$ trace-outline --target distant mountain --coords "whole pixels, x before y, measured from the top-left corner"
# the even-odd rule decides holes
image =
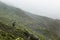
[[[57,19],[52,19],[52,18],[44,17],[44,16],[39,16],[39,15],[31,14],[32,13],[27,12],[20,9],[18,8],[12,7],[12,6],[9,6],[1,2],[0,2],[0,22],[1,22],[1,24],[0,24],[0,30],[2,30],[0,31],[1,34],[0,35],[1,35],[0,37],[2,37],[0,38],[1,40],[8,40],[7,38],[5,39],[5,37],[9,37],[10,38],[10,40],[14,40],[15,39],[15,40],[26,40],[25,38],[26,38],[27,35],[29,35],[30,37],[27,38],[27,40],[29,39],[29,40],[39,40],[40,39],[40,40],[59,40],[60,39],[60,20]],[[15,24],[15,27],[12,26],[12,23],[14,23],[14,22],[17,23]],[[35,39],[35,36],[37,36],[39,38]],[[4,33],[3,36],[2,36],[2,33]],[[10,38],[11,37],[13,36],[13,38]],[[19,38],[22,38],[22,39],[19,39]],[[24,32],[26,31],[27,33]],[[11,27],[11,29],[9,27]],[[31,39],[28,38],[31,38]],[[23,30],[25,30],[23,31]],[[2,31],[2,33],[1,32]],[[16,33],[16,32],[18,32]],[[27,34],[25,35],[25,34]],[[9,36],[9,35],[11,35]],[[33,35],[31,36],[31,35]],[[22,37],[22,36],[24,36]],[[3,23],[3,24],[2,23]],[[17,30],[18,29],[18,30]],[[17,31],[16,30],[17,30]],[[4,35],[5,34],[5,35]],[[6,34],[7,34],[7,35]],[[6,36],[5,35],[6,35]],[[5,36],[5,37],[4,37]],[[17,39],[16,38],[17,38]]]

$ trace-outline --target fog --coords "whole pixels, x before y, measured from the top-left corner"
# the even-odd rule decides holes
[[[1,1],[5,3],[19,8],[32,13],[35,14],[45,16],[57,19],[60,19],[60,0],[0,0]]]

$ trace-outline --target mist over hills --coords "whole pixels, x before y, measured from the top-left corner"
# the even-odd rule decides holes
[[[5,37],[9,37],[10,38],[10,40],[16,40],[16,38],[19,38],[17,40],[35,40],[35,36],[37,36],[39,39],[36,39],[36,40],[59,40],[60,39],[60,20],[57,19],[57,20],[56,19],[48,18],[49,17],[39,16],[39,15],[31,14],[31,13],[27,12],[20,9],[19,8],[15,8],[16,7],[9,6],[1,2],[0,2],[0,21],[1,23],[0,23],[0,30],[2,31],[2,33],[0,33],[1,36],[0,37],[1,40],[6,40],[7,39],[8,40],[7,38],[5,39]],[[12,24],[13,22],[16,22],[15,27],[12,26]],[[5,33],[6,36],[4,37],[4,36],[3,36],[4,34],[2,35],[2,33]],[[28,35],[30,36],[30,39],[28,39],[28,37],[26,37]],[[13,38],[10,38],[10,36],[12,37],[13,34]],[[31,36],[31,34],[34,35],[34,36]],[[25,32],[27,32],[25,36]],[[9,30],[7,31],[7,29]],[[9,35],[11,35],[9,36]],[[10,29],[11,28],[11,29]],[[17,29],[18,29],[18,30]],[[16,30],[17,30],[17,31]],[[12,32],[11,32],[12,31]],[[6,34],[7,34],[7,35]]]

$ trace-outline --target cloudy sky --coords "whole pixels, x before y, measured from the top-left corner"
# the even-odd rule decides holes
[[[60,19],[60,0],[0,0],[1,1],[7,4],[17,7],[29,12],[39,15],[45,16],[53,18]]]

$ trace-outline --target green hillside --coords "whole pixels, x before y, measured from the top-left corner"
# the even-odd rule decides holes
[[[1,2],[0,3],[0,40],[59,40],[60,38],[60,24],[59,26],[60,20],[53,19],[46,17],[32,14],[28,12],[26,12],[18,8],[13,7],[5,4]],[[15,21],[15,26],[13,26],[13,24]]]

